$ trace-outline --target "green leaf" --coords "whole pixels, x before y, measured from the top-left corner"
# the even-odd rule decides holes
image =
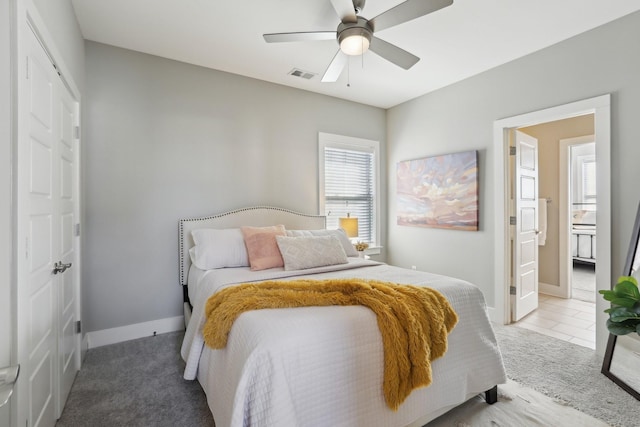
[[[612,322],[622,322],[629,319],[637,319],[640,323],[640,316],[634,311],[625,307],[614,307],[609,313],[609,317]]]
[[[634,314],[629,314],[628,312],[623,314],[623,313],[616,315],[611,314],[610,319],[612,322],[619,323],[627,321],[634,320],[636,324],[640,324],[640,318],[638,317]]]
[[[612,322],[608,319],[606,325],[609,332],[615,335],[626,335],[630,333],[635,332],[637,328],[630,325],[621,324]]]
[[[639,292],[637,281],[633,280],[629,280],[631,277],[621,277],[618,282],[614,287],[613,291],[620,297],[624,297],[629,298],[636,300],[640,300],[640,290]]]
[[[609,314],[609,318],[607,321],[607,328],[613,335],[625,335],[631,333],[636,333],[640,334],[640,291],[638,287],[638,282],[634,277],[628,276],[623,276],[618,279],[618,283],[614,286],[612,290],[600,290],[599,292],[605,300],[611,302],[611,307],[603,311]]]
[[[610,300],[612,304],[628,308],[632,308],[637,302],[637,300],[627,297],[617,297],[611,300]]]

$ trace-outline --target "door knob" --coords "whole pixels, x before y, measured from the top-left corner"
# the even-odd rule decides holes
[[[53,274],[63,273],[67,270],[65,269],[71,268],[72,264],[72,263],[65,264],[60,261],[54,264]]]

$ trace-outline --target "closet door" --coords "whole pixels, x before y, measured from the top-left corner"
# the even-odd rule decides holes
[[[19,417],[26,416],[27,420],[19,419],[17,424],[38,427],[54,426],[60,414],[77,368],[77,358],[74,317],[76,301],[73,275],[69,268],[73,268],[75,240],[73,230],[75,207],[74,178],[75,174],[74,139],[75,108],[65,86],[33,32],[24,30],[25,40],[20,45],[26,71],[19,89],[18,195],[18,359],[23,369],[18,396]]]
[[[76,104],[67,89],[61,83],[56,100],[57,104],[56,115],[59,122],[57,137],[57,144],[58,154],[55,158],[59,163],[57,176],[53,179],[59,181],[59,188],[56,214],[59,218],[60,238],[58,242],[57,261],[67,267],[64,272],[58,274],[58,349],[59,395],[57,401],[57,417],[61,415],[65,403],[77,371],[79,354],[76,328],[77,288],[75,281],[77,268],[75,243],[77,238],[74,228],[78,222],[76,215],[78,204],[76,178],[77,141],[75,136],[77,119]]]

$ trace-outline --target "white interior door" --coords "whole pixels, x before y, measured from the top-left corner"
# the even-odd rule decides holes
[[[30,32],[26,32],[29,36],[24,44],[27,68],[25,93],[20,95],[20,101],[27,111],[22,110],[21,118],[24,122],[18,144],[19,166],[18,192],[19,206],[19,242],[22,250],[18,251],[18,274],[19,334],[18,351],[24,372],[20,396],[20,401],[26,404],[27,425],[42,427],[55,425],[55,400],[54,391],[56,350],[55,311],[57,306],[56,285],[57,277],[52,273],[54,264],[54,243],[59,240],[56,211],[58,186],[55,178],[59,164],[55,159],[59,155],[54,136],[54,96],[56,75],[51,71],[51,64],[39,43]],[[19,412],[24,415],[24,404]]]
[[[66,88],[60,84],[59,95],[56,100],[58,105],[56,117],[59,122],[57,138],[59,168],[56,179],[60,185],[58,196],[58,210],[60,233],[60,239],[58,243],[58,261],[69,266],[66,272],[59,274],[58,293],[59,308],[58,331],[58,350],[59,396],[57,400],[57,418],[61,415],[65,403],[77,371],[79,353],[76,329],[76,284],[74,280],[77,276],[74,271],[77,267],[76,253],[75,249],[77,238],[74,227],[77,222],[76,215],[77,199],[75,178],[77,142],[75,131],[78,119],[76,111],[76,103]]]
[[[515,214],[516,218],[514,241],[514,264],[513,285],[514,291],[512,297],[512,321],[516,321],[527,315],[538,307],[538,156],[537,139],[515,130],[515,144],[516,148],[515,161]]]
[[[20,82],[19,99],[18,178],[18,245],[17,256],[18,290],[18,359],[23,368],[18,395],[19,418],[18,425],[37,427],[54,426],[61,412],[77,367],[75,329],[76,300],[73,274],[56,269],[56,263],[72,264],[75,257],[73,229],[76,198],[74,191],[75,164],[73,135],[77,114],[70,95],[33,32],[26,30],[20,47],[25,61],[26,71]]]

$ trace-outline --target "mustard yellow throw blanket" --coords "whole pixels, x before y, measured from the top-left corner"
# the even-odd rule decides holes
[[[382,338],[384,353],[384,371],[383,388],[385,400],[389,408],[396,410],[413,389],[428,385],[432,382],[430,362],[444,354],[447,349],[447,336],[457,322],[457,315],[443,295],[434,289],[362,279],[333,279],[329,280],[312,280],[272,281],[244,284],[226,288],[210,297],[206,305],[206,321],[203,334],[206,344],[215,350],[226,347],[228,334],[236,318],[245,311],[259,309],[338,305],[364,305],[375,313]]]

